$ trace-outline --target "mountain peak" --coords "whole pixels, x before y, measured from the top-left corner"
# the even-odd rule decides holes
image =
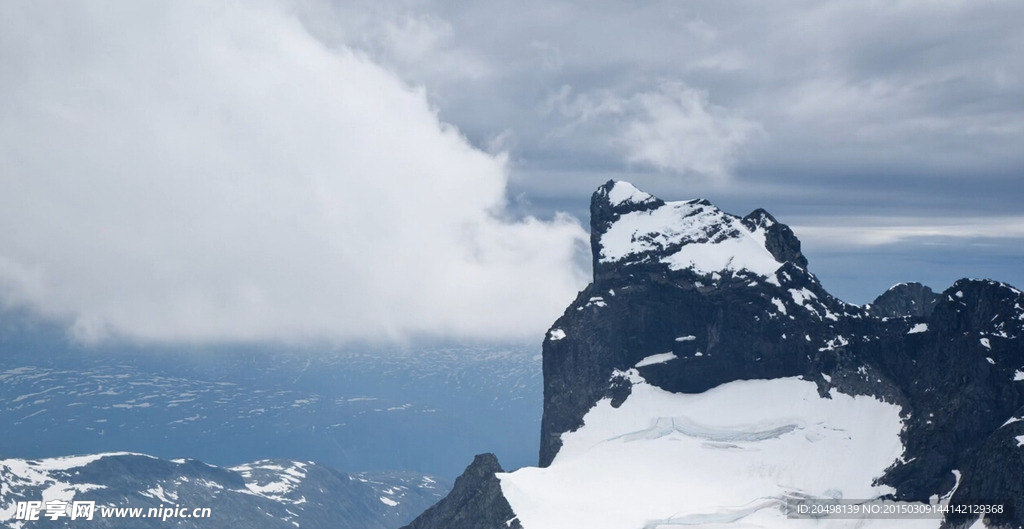
[[[917,282],[903,282],[895,285],[879,296],[869,305],[870,313],[880,317],[926,317],[930,316],[941,296],[927,286]]]
[[[808,265],[800,250],[800,243],[788,226],[778,222],[767,211],[760,209],[743,218],[724,212],[705,199],[671,202],[666,202],[626,182],[610,181],[595,190],[591,203],[591,238],[595,280],[600,281],[643,269],[671,273],[683,271],[702,276],[757,276],[770,282],[775,281],[775,273],[787,261],[804,268]]]
[[[544,399],[538,467],[481,476],[480,468],[493,469],[490,458],[477,459],[460,480],[473,495],[454,493],[414,529],[497,527],[657,527],[717,524],[724,527],[789,526],[786,506],[795,500],[870,499],[913,508],[913,501],[958,507],[991,503],[990,498],[1007,498],[1001,519],[984,516],[988,527],[1023,527],[1024,438],[1024,293],[1008,285],[988,280],[961,280],[938,295],[920,284],[899,285],[871,309],[848,305],[830,295],[808,270],[793,232],[762,209],[741,218],[724,212],[705,200],[665,202],[627,184],[609,181],[591,199],[595,277],[551,327],[543,344]],[[965,527],[971,521],[954,515],[929,521],[929,527]]]

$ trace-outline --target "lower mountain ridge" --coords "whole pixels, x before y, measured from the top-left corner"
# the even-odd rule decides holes
[[[1024,294],[996,281],[962,279],[938,295],[920,284],[897,285],[868,306],[849,305],[829,294],[810,271],[795,234],[763,209],[741,218],[721,211],[707,201],[665,202],[626,183],[610,181],[595,191],[590,207],[594,279],[547,332],[543,345],[544,396],[539,465],[505,473],[492,457],[477,457],[447,498],[406,527],[417,529],[507,528],[542,529],[623,529],[689,527],[883,527],[942,528],[1024,528]],[[799,506],[845,505],[848,515],[799,520]]]
[[[358,527],[368,529],[392,529],[403,524],[444,495],[448,484],[429,476],[407,472],[346,474],[316,463],[285,460],[264,460],[227,468],[214,466],[190,459],[167,460],[135,453],[107,453],[42,459],[0,459],[0,527],[15,529],[38,527],[97,528],[131,527],[152,528],[172,526],[181,528],[240,527],[259,529]],[[74,502],[92,502],[91,520],[85,511],[74,511]],[[38,502],[31,521],[28,502]],[[54,501],[55,511],[46,507]]]

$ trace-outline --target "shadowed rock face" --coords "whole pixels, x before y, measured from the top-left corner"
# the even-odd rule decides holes
[[[651,384],[672,392],[699,393],[729,381],[799,376],[815,382],[823,398],[833,389],[851,395],[870,395],[903,408],[905,455],[879,481],[896,489],[896,499],[917,501],[948,494],[955,485],[954,469],[963,476],[955,501],[984,500],[1003,490],[1024,498],[1009,482],[1023,482],[1017,462],[1000,468],[998,460],[1020,456],[1015,437],[1002,431],[1024,423],[1002,424],[1021,415],[1024,404],[1024,296],[1011,286],[992,281],[960,280],[940,295],[916,283],[894,287],[869,308],[850,305],[830,295],[809,271],[794,232],[761,209],[742,218],[722,212],[706,201],[665,202],[624,183],[608,182],[594,193],[590,207],[594,279],[547,332],[543,345],[544,399],[539,465],[550,466],[561,447],[561,435],[581,427],[583,416],[605,397],[616,407],[630,395],[630,383],[612,373],[634,368]],[[645,364],[640,360],[669,352],[676,357],[672,362]],[[1018,524],[1024,517],[1024,505],[1018,505]],[[475,527],[439,524],[424,527]]]
[[[449,528],[506,529],[522,529],[508,502],[501,493],[500,483],[496,475],[503,471],[497,459],[492,453],[478,455],[457,480],[448,496],[430,508],[403,529]]]
[[[902,283],[894,286],[876,298],[869,306],[870,311],[874,316],[895,318],[902,317],[929,317],[941,296],[926,286],[916,282]]]
[[[766,248],[779,262],[790,262],[805,269],[809,263],[801,251],[801,244],[789,227],[776,221],[774,217],[763,209],[759,208],[743,218],[743,223],[751,230],[763,229],[766,234]]]

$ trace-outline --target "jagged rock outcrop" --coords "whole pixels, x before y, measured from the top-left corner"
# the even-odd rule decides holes
[[[765,235],[765,247],[778,262],[790,262],[805,269],[808,263],[806,258],[801,251],[801,243],[789,227],[780,223],[769,213],[763,209],[759,208],[743,218],[743,223],[753,232],[762,231]]]
[[[448,496],[430,508],[403,529],[422,529],[443,527],[452,529],[463,528],[490,529],[522,529],[508,502],[502,494],[500,484],[496,474],[503,471],[496,457],[491,453],[477,455],[465,471],[456,481]]]

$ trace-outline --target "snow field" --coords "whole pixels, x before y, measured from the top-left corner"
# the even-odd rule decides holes
[[[795,378],[731,382],[699,394],[674,394],[648,384],[635,369],[616,374],[633,381],[632,393],[620,407],[613,408],[609,399],[600,400],[584,417],[584,427],[562,435],[563,446],[549,468],[526,468],[499,475],[503,492],[526,529],[558,529],[568,527],[595,529],[641,529],[680,527],[909,527],[937,527],[940,520],[788,520],[780,509],[786,498],[796,495],[823,498],[870,499],[893,491],[872,483],[904,453],[899,434],[903,426],[899,407],[865,396],[850,396],[833,391],[830,398],[820,398],[814,383]]]

